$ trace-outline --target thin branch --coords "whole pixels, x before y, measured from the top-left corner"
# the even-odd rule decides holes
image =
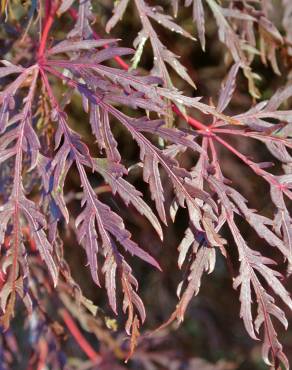
[[[46,10],[50,9],[49,13],[46,19],[45,25],[43,30],[39,47],[38,54],[38,59],[41,61],[44,55],[47,41],[49,33],[55,19],[55,16],[58,8],[58,4],[56,1],[56,3],[52,5],[50,0],[46,1]]]
[[[60,313],[68,329],[73,336],[80,347],[91,361],[95,364],[97,364],[101,363],[102,359],[101,355],[97,353],[83,335],[75,323],[73,319],[67,310],[63,309],[60,312]]]

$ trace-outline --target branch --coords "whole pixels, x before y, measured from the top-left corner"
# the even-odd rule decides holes
[[[71,316],[67,310],[62,309],[60,313],[67,327],[80,347],[88,357],[94,364],[98,364],[101,363],[102,359],[101,355],[97,353],[83,335],[75,323]]]
[[[44,55],[47,41],[50,30],[54,21],[55,16],[58,8],[58,4],[56,1],[56,3],[52,5],[51,2],[53,0],[48,0],[46,3],[46,11],[50,8],[49,13],[46,19],[44,28],[42,34],[38,52],[38,60],[42,60]]]

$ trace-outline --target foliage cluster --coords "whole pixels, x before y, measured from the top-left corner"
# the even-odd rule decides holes
[[[146,315],[144,304],[139,292],[134,265],[137,258],[161,271],[160,264],[127,228],[121,215],[102,199],[101,192],[111,190],[113,197],[119,197],[129,209],[129,214],[141,213],[162,241],[181,208],[187,209],[189,223],[178,249],[178,268],[184,270],[184,277],[177,287],[178,303],[168,321],[161,324],[160,330],[175,321],[182,322],[191,299],[199,293],[203,274],[213,272],[219,253],[229,263],[235,254],[229,250],[232,239],[237,249],[236,268],[232,286],[239,291],[240,315],[250,338],[262,340],[262,358],[273,369],[290,367],[276,330],[275,321],[279,321],[287,330],[288,323],[284,310],[292,310],[292,300],[285,286],[285,280],[292,271],[292,222],[290,210],[292,196],[292,111],[288,109],[292,88],[286,68],[287,82],[267,100],[262,100],[257,81],[262,77],[252,69],[256,62],[271,66],[274,74],[280,74],[277,58],[280,54],[287,66],[291,65],[292,8],[289,0],[282,0],[283,24],[280,30],[272,23],[273,5],[271,0],[246,1],[186,0],[184,5],[177,0],[171,1],[174,19],[166,10],[169,4],[150,5],[143,0],[122,0],[114,4],[112,16],[106,21],[105,32],[111,33],[128,8],[138,16],[141,28],[131,48],[119,46],[120,41],[114,37],[99,36],[95,31],[96,22],[103,16],[89,1],[57,0],[33,1],[19,10],[20,5],[14,1],[2,0],[2,27],[8,38],[1,51],[0,134],[1,195],[0,218],[1,266],[0,294],[1,324],[3,331],[0,355],[3,368],[9,368],[14,357],[11,330],[12,319],[24,303],[30,320],[28,330],[33,354],[30,359],[30,368],[41,369],[47,355],[51,369],[70,368],[58,347],[64,331],[59,323],[51,318],[50,299],[57,300],[64,320],[92,362],[105,369],[109,366],[103,357],[92,350],[81,335],[69,312],[119,358],[128,360],[134,353]],[[194,42],[193,27],[187,32],[175,19],[184,7],[192,7],[193,21],[202,49],[207,51],[205,17],[213,17],[218,29],[218,38],[225,48],[226,61],[229,71],[216,97],[209,99],[185,95],[175,86],[172,70],[193,90],[196,84],[177,55],[161,41],[157,31],[162,27]],[[111,330],[115,324],[97,309],[84,295],[72,276],[63,251],[64,231],[74,230],[78,243],[84,248],[91,277],[95,284],[106,289],[109,305],[114,313],[125,316],[125,330],[130,338],[128,346],[115,341],[103,326],[103,321]],[[239,190],[235,179],[228,179],[219,154],[222,147],[269,186],[273,215],[252,208],[252,203]],[[230,108],[239,74],[246,79],[246,88],[252,99],[249,109],[234,114]],[[259,147],[267,148],[273,161],[257,161],[233,145],[233,137],[257,142]],[[122,133],[135,142],[139,151],[137,163],[130,163],[121,155],[115,127],[122,127]],[[241,222],[246,222],[264,243],[278,251],[276,261],[256,245],[249,245],[240,227]],[[77,101],[81,101],[84,115],[79,132],[70,124],[70,113]],[[67,177],[73,171],[77,177],[83,194],[66,194]],[[150,45],[154,62],[150,72],[141,69],[144,50]],[[151,199],[131,182],[132,171],[139,174],[148,187]],[[69,18],[73,27],[61,41],[55,24]],[[147,353],[140,357],[141,366],[165,366]],[[81,135],[82,126],[91,127],[92,139],[89,145]],[[73,198],[80,201],[79,215],[75,214],[68,205]],[[94,178],[102,178],[106,185],[95,188]],[[193,164],[187,167],[183,160],[186,154]],[[204,119],[190,117],[190,111]],[[133,58],[127,63],[120,57]],[[186,124],[178,125],[179,118]]]

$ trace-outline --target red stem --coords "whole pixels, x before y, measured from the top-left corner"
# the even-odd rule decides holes
[[[45,21],[45,25],[42,34],[38,52],[38,59],[40,60],[43,58],[49,33],[53,23],[58,7],[57,3],[55,3],[52,7],[52,0],[47,0],[45,8],[47,12],[48,10],[48,15]]]
[[[100,363],[102,359],[100,355],[95,351],[82,334],[75,323],[68,311],[62,309],[61,314],[61,315],[68,329],[71,333],[80,347],[92,362],[96,363]]]
[[[258,164],[251,161],[244,155],[231,145],[227,142],[221,138],[217,136],[215,136],[215,140],[220,143],[231,152],[252,169],[256,174],[260,176],[264,179],[270,184],[275,186],[281,190],[291,199],[292,199],[291,193],[287,188],[286,184],[281,184],[273,175],[261,168]]]
[[[210,129],[205,125],[199,121],[187,115],[183,114],[175,104],[172,104],[171,108],[173,109],[171,110],[179,116],[185,119],[188,124],[195,128],[199,130],[201,130],[206,134],[208,133],[209,137],[213,135]]]
[[[49,14],[51,10],[51,4],[52,6],[51,1],[52,0],[45,0],[45,14]]]

